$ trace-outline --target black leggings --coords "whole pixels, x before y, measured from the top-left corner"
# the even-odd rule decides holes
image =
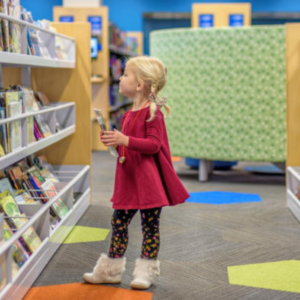
[[[159,227],[160,215],[162,208],[154,208],[152,209],[140,210],[141,218],[141,222],[143,237],[143,241],[141,253],[141,258],[153,259],[157,259],[160,245]],[[138,210],[115,210],[112,217],[111,221],[112,227],[112,234],[109,253],[109,258],[122,258],[124,255],[127,248],[128,242],[128,227],[131,221]]]

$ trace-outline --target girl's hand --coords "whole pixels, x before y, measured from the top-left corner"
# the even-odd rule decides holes
[[[128,137],[124,135],[120,132],[118,130],[114,129],[114,131],[106,131],[102,134],[101,135],[101,140],[105,145],[106,146],[114,146],[119,145],[117,146],[123,145],[127,147],[129,142],[129,137]]]

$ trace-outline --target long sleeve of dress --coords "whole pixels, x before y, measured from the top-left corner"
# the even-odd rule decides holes
[[[137,151],[141,153],[151,155],[155,154],[160,150],[162,141],[163,127],[164,125],[162,113],[161,115],[157,115],[152,121],[148,122],[146,122],[146,137],[144,138],[129,137],[129,143],[127,149]]]

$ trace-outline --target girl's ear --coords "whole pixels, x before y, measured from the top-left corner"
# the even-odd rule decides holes
[[[145,85],[145,83],[141,78],[138,82],[138,84],[136,90],[139,91],[143,90]]]

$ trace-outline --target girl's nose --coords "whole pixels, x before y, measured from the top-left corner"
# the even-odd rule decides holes
[[[123,76],[122,75],[119,79],[119,81],[121,81]]]

